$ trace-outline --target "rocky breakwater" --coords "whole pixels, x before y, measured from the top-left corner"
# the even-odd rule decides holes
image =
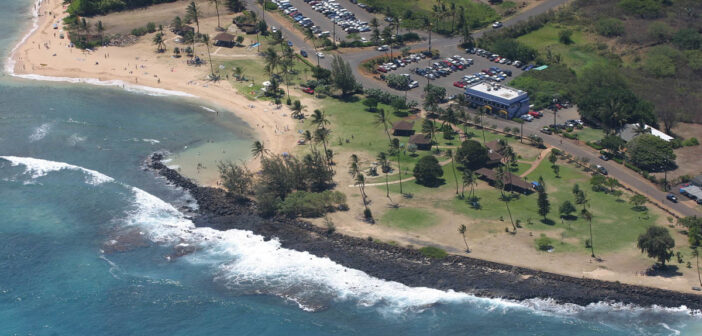
[[[327,257],[344,266],[360,270],[375,277],[409,285],[467,292],[478,296],[519,300],[538,298],[550,298],[560,303],[570,303],[584,305],[600,302],[618,302],[643,306],[679,307],[683,305],[691,309],[702,309],[702,296],[654,288],[567,276],[503,264],[462,256],[453,255],[442,259],[427,258],[417,250],[380,243],[336,233],[331,233],[306,221],[283,218],[264,219],[257,216],[254,202],[237,202],[227,196],[225,191],[217,188],[201,187],[161,163],[162,155],[156,152],[147,161],[147,166],[163,176],[174,185],[188,190],[198,203],[199,212],[194,220],[196,225],[210,227],[221,230],[232,229],[249,230],[268,239],[277,238],[285,248],[308,252],[320,257]]]

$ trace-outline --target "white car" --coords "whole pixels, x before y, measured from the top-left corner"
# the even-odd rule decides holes
[[[379,51],[386,51],[390,48],[389,47],[388,45],[384,45],[380,46],[376,49]]]
[[[409,83],[409,87],[410,89],[418,87],[419,85],[418,81],[415,80]]]
[[[501,28],[503,25],[503,23],[498,21],[497,21],[492,24],[492,28],[495,29]]]
[[[521,115],[520,118],[528,122],[530,122],[534,120],[534,117],[528,114],[523,114],[525,115]]]
[[[317,52],[317,57],[322,58],[326,57],[325,56],[322,52]]]

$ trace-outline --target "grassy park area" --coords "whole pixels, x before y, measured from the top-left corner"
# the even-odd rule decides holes
[[[436,216],[431,213],[421,209],[411,208],[394,208],[389,210],[380,218],[380,223],[386,225],[406,230],[418,229],[428,227],[436,224]]]

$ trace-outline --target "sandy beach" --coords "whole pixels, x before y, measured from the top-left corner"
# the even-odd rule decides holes
[[[126,47],[102,47],[94,51],[86,51],[69,47],[70,40],[60,38],[61,22],[66,15],[65,8],[61,0],[43,0],[38,10],[38,25],[31,35],[18,45],[10,56],[14,66],[14,75],[30,79],[57,80],[119,86],[131,91],[149,91],[153,93],[196,98],[215,110],[232,112],[254,129],[256,138],[264,142],[268,149],[276,153],[291,151],[296,141],[296,123],[289,115],[289,111],[285,106],[279,109],[270,102],[251,101],[240,95],[226,79],[216,82],[206,80],[210,69],[208,65],[190,66],[186,63],[187,57],[174,58],[170,52],[177,44],[173,39],[177,36],[164,28],[167,52],[157,54],[149,36],[142,37],[136,44]],[[216,25],[216,18],[211,17],[200,20],[200,29],[204,32],[213,32]],[[196,45],[196,52],[202,59],[208,59],[203,45]],[[217,182],[210,176],[200,182],[212,184]],[[248,164],[253,169],[257,168],[258,161],[250,160]],[[255,57],[254,51],[249,51],[251,57]],[[53,27],[58,22],[58,29]]]

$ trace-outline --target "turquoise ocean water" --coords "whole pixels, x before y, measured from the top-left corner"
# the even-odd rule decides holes
[[[234,117],[216,116],[201,108],[202,103],[175,97],[156,97],[112,88],[19,79],[4,74],[0,79],[0,335],[505,335],[702,335],[701,321],[684,309],[646,309],[615,304],[599,304],[586,307],[554,304],[548,300],[509,302],[423,288],[411,288],[377,279],[314,256],[278,248],[277,244],[244,231],[217,232],[209,229],[196,229],[180,210],[195,207],[188,196],[143,169],[143,159],[156,149],[177,153],[208,143],[226,143],[232,158],[245,159],[250,138],[247,127]],[[30,1],[0,0],[0,47],[3,61],[31,23]],[[195,251],[179,258],[177,251]]]

